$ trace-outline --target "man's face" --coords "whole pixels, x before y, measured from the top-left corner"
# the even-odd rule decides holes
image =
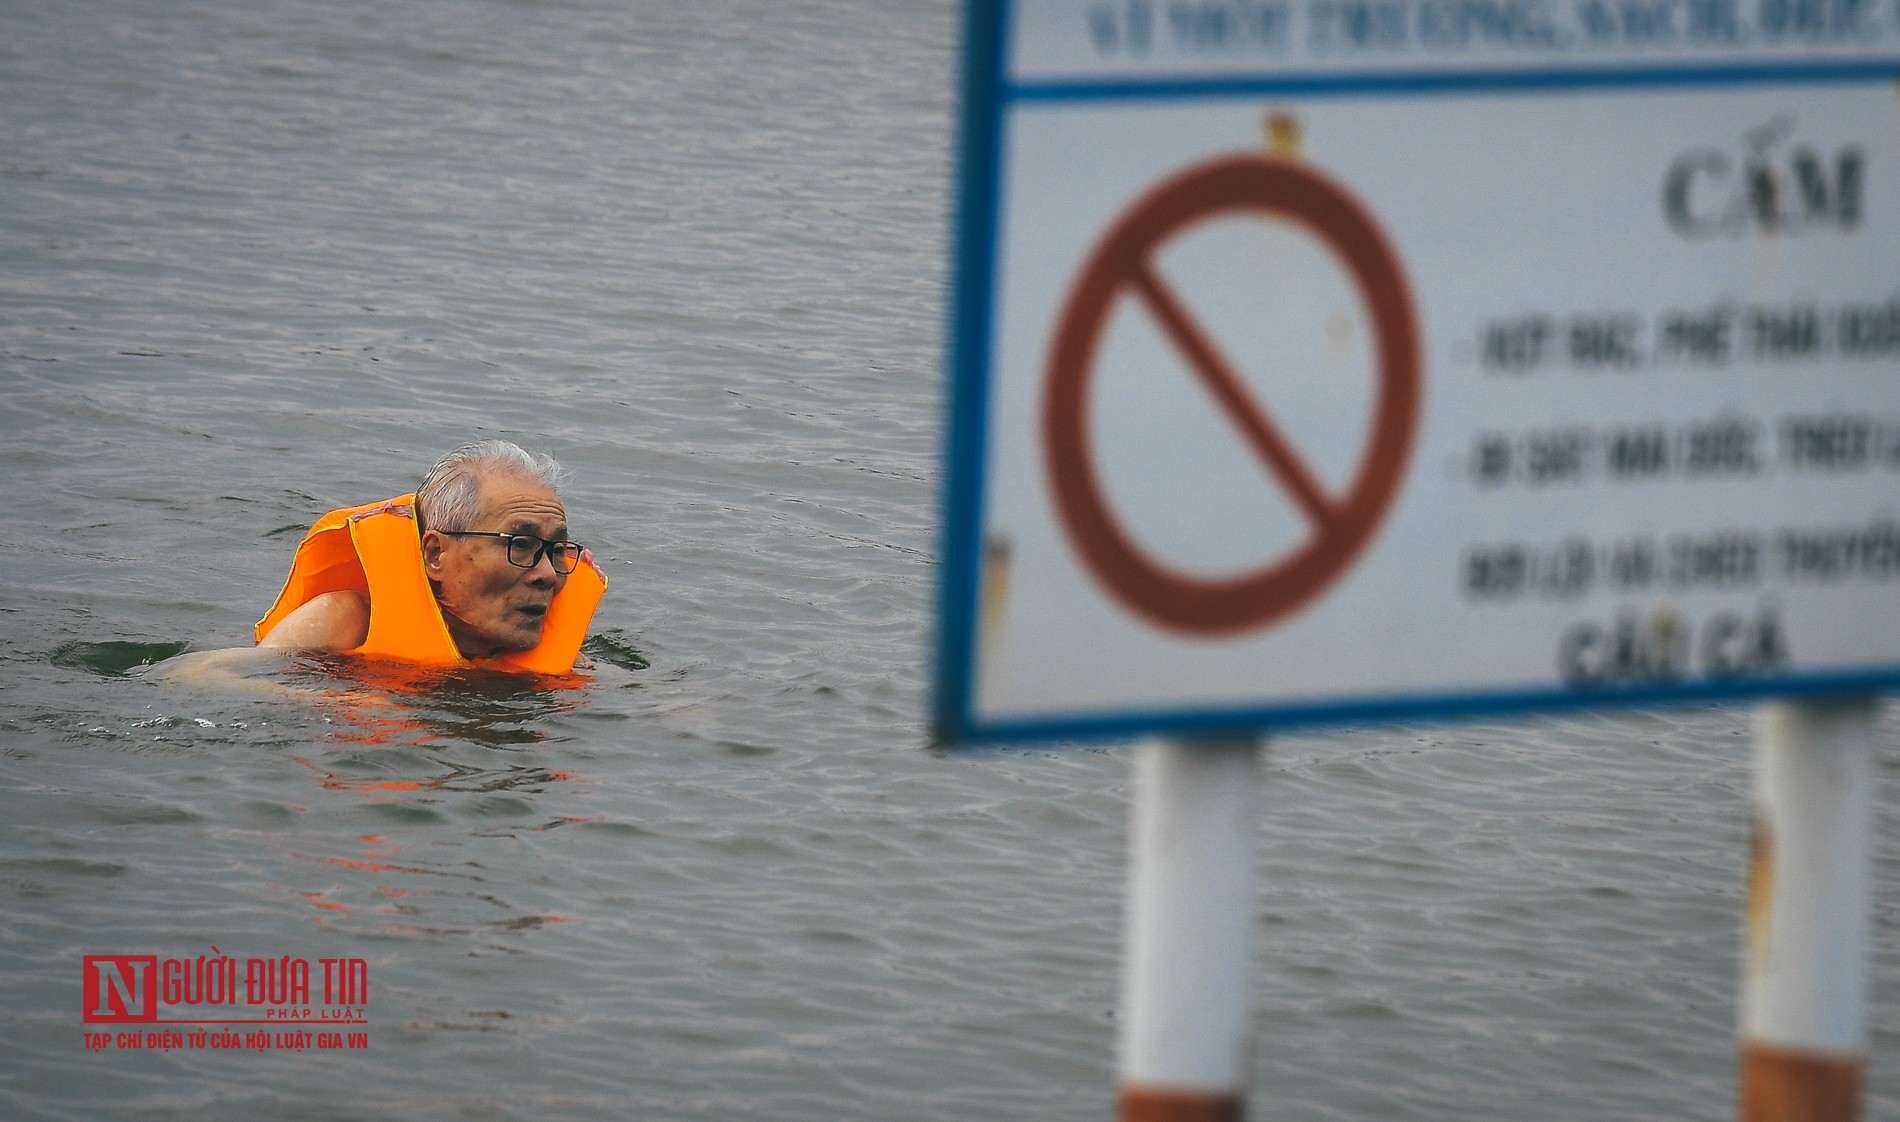
[[[531,569],[509,564],[506,540],[481,536],[453,537],[431,529],[424,532],[422,542],[425,571],[434,585],[446,625],[465,658],[483,658],[531,649],[539,643],[550,603],[568,579],[556,571],[547,555],[540,556]],[[563,506],[551,490],[531,477],[507,473],[490,473],[480,478],[480,515],[470,530],[532,535],[547,540],[566,540],[569,534]]]

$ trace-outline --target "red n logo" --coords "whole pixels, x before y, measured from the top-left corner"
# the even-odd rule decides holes
[[[88,1023],[137,1023],[157,1021],[158,994],[156,990],[157,958],[153,955],[136,956],[86,955],[83,961],[83,1022]]]

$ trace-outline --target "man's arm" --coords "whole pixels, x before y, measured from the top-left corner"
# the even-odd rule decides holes
[[[253,678],[244,673],[278,664],[286,651],[338,652],[360,647],[367,636],[369,621],[369,601],[366,593],[345,590],[316,596],[285,617],[256,647],[193,652],[174,657],[153,668],[153,677],[177,682],[212,685],[305,700],[327,696],[322,692]]]
[[[345,590],[317,595],[290,613],[257,644],[263,648],[329,652],[349,651],[361,646],[369,633],[370,605],[367,593]]]

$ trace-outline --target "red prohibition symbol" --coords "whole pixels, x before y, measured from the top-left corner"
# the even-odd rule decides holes
[[[1087,567],[1117,602],[1158,626],[1200,637],[1225,635],[1261,628],[1300,610],[1341,577],[1368,543],[1402,482],[1415,434],[1422,392],[1419,332],[1409,292],[1396,255],[1362,205],[1328,177],[1286,160],[1242,154],[1199,164],[1160,184],[1133,205],[1106,233],[1080,272],[1057,326],[1044,393],[1042,423],[1045,463],[1062,525]],[[1260,215],[1300,225],[1326,245],[1348,270],[1370,314],[1376,342],[1376,389],[1368,451],[1345,495],[1330,495],[1163,280],[1152,261],[1158,248],[1186,227],[1229,213]],[[1207,580],[1159,564],[1130,539],[1113,517],[1099,485],[1085,408],[1097,352],[1115,301],[1126,292],[1141,302],[1312,529],[1298,550],[1236,577]]]

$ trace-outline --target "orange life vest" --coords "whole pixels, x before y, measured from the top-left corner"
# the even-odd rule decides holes
[[[380,502],[332,511],[316,521],[299,545],[289,576],[274,605],[253,631],[259,642],[287,616],[317,595],[349,589],[369,594],[370,620],[366,641],[351,653],[453,667],[479,666],[556,675],[571,673],[588,625],[606,587],[606,577],[591,560],[576,567],[550,605],[539,644],[530,650],[475,661],[463,657],[449,634],[423,566],[413,493]]]

